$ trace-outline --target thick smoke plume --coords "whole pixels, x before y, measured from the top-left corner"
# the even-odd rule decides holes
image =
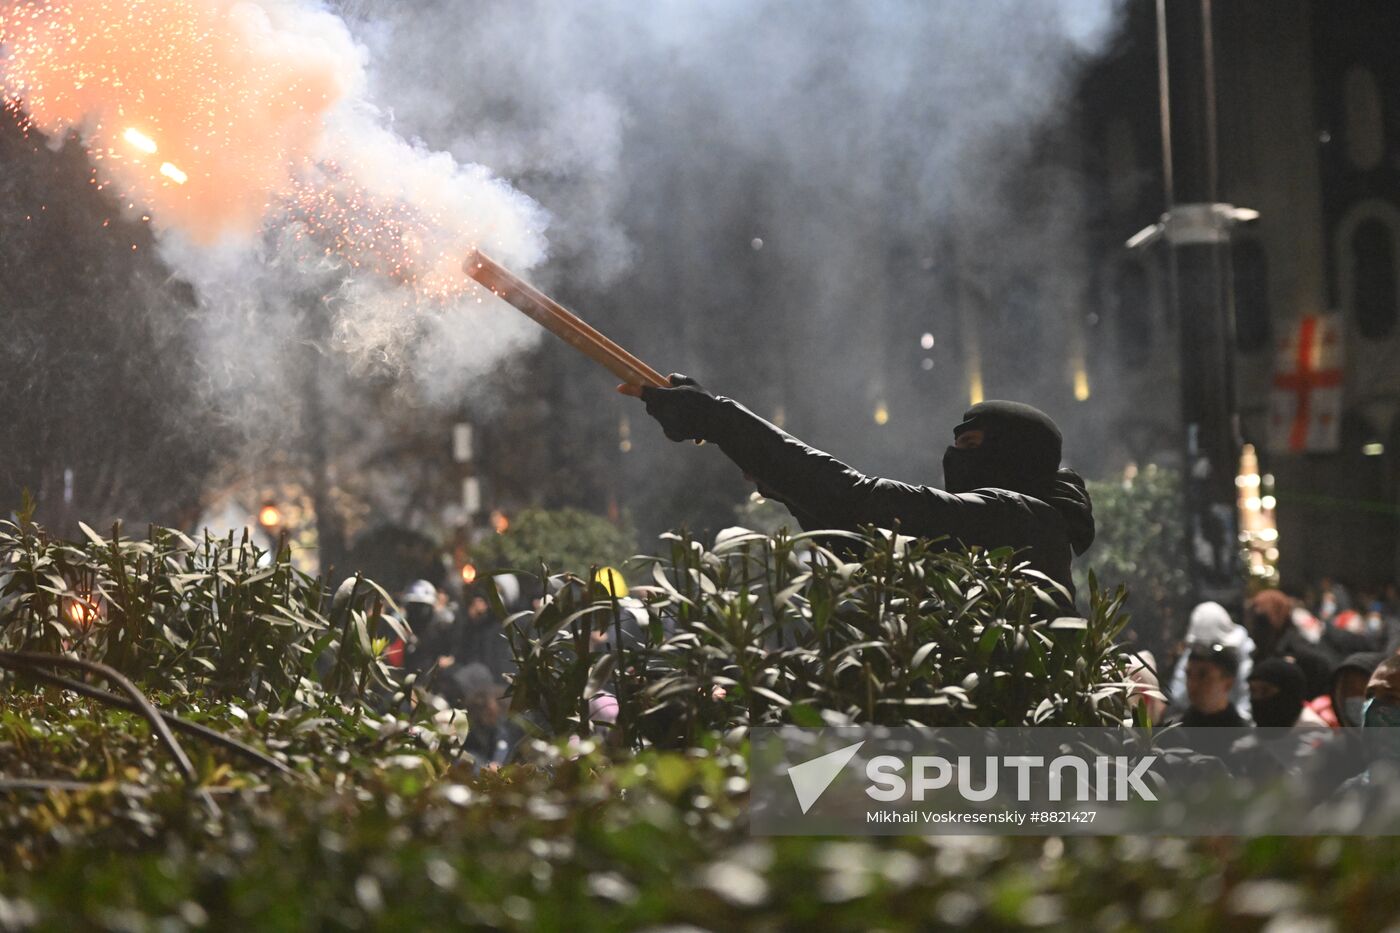
[[[353,30],[370,51],[369,85],[402,132],[505,173],[551,211],[552,283],[659,369],[687,371],[864,469],[917,481],[939,482],[938,458],[978,379],[986,397],[1028,398],[1044,404],[1067,427],[1076,464],[1093,469],[1080,438],[1093,404],[1075,403],[1076,362],[1083,361],[1087,310],[1094,306],[1089,206],[1073,101],[1076,81],[1114,35],[1121,9],[1109,0],[919,0],[823,3],[764,0],[558,3],[547,0],[422,0],[409,4],[374,0],[345,4]],[[677,463],[701,471],[705,457],[677,458],[633,412],[634,444],[621,464],[648,493],[626,497],[641,512],[681,521],[698,487],[736,494],[722,463],[713,472],[663,481]],[[616,412],[592,425],[594,432],[616,431]],[[1094,383],[1095,399],[1111,397],[1111,386]]]
[[[476,243],[576,304],[662,369],[688,369],[863,467],[934,482],[943,431],[966,402],[974,368],[990,396],[1048,398],[1067,393],[1089,284],[1077,156],[1051,128],[1069,126],[1072,82],[1113,33],[1113,0],[873,0],[861,3],[502,0],[124,0],[0,3],[0,79],[7,97],[56,142],[75,132],[93,152],[95,180],[152,209],[164,257],[198,292],[205,393],[216,413],[264,439],[285,440],[286,398],[297,395],[308,359],[326,368],[325,416],[334,423],[384,423],[345,389],[370,382],[406,402],[459,406],[473,377],[535,336],[528,322],[468,290],[457,269],[464,246]],[[663,447],[640,440],[629,467],[650,476]],[[553,401],[611,413],[605,401],[575,393]],[[968,322],[982,319],[998,346],[979,345]],[[870,412],[888,406],[892,429],[875,434]],[[646,493],[665,512],[663,483],[636,482]],[[132,147],[127,128],[156,143],[154,154]],[[921,332],[938,337],[921,371]],[[169,161],[187,180],[160,173]]]
[[[92,183],[111,192],[132,211],[148,216],[173,267],[194,283],[211,318],[208,332],[213,370],[242,375],[243,388],[268,385],[267,364],[284,365],[273,341],[285,337],[278,306],[314,295],[337,308],[328,330],[354,360],[401,367],[418,334],[443,329],[457,337],[489,325],[481,314],[444,315],[452,306],[479,303],[480,295],[459,270],[465,252],[478,244],[525,270],[543,259],[545,211],[482,166],[399,137],[366,94],[366,56],[340,16],[316,3],[282,0],[71,0],[0,4],[0,83],[8,106],[57,144],[75,134],[94,160]],[[492,336],[462,361],[489,362],[502,340]]]

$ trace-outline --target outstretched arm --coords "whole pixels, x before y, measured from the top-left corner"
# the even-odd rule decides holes
[[[976,508],[976,503],[931,487],[915,486],[865,475],[821,450],[814,449],[731,399],[710,395],[693,380],[673,374],[671,389],[647,387],[636,392],[672,440],[701,439],[717,444],[735,464],[792,509],[805,527],[854,528],[867,523],[890,529],[898,521],[904,533],[932,537],[946,535],[966,539],[972,530],[970,512]]]

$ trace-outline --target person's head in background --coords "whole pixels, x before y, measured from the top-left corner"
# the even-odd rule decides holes
[[[1127,672],[1131,685],[1128,695],[1130,708],[1135,710],[1140,707],[1144,708],[1149,723],[1160,723],[1167,706],[1165,698],[1161,693],[1154,655],[1149,651],[1144,650],[1131,655],[1128,661]]]
[[[1185,643],[1190,647],[1218,644],[1232,646],[1232,640],[1243,636],[1236,634],[1238,630],[1228,611],[1217,602],[1209,601],[1195,605],[1190,615]]]
[[[1367,688],[1372,675],[1385,656],[1379,652],[1365,652],[1350,655],[1334,668],[1330,693],[1332,708],[1339,725],[1343,727],[1360,727],[1362,723],[1362,712],[1365,701]]]
[[[458,684],[468,716],[469,726],[491,729],[498,725],[502,716],[502,689],[486,666],[477,661],[465,666],[458,676]]]
[[[470,620],[474,621],[478,621],[486,617],[490,611],[490,607],[488,601],[481,594],[476,594],[471,597],[467,607],[467,615]]]
[[[1294,599],[1278,589],[1269,589],[1261,591],[1249,600],[1246,607],[1247,627],[1262,656],[1269,655],[1274,645],[1292,621],[1292,613],[1296,604]]]
[[[1188,700],[1191,710],[1204,715],[1211,715],[1223,712],[1230,706],[1230,693],[1238,673],[1239,655],[1234,649],[1221,645],[1199,645],[1192,648],[1187,660],[1186,673],[1186,687]]]
[[[1385,764],[1392,773],[1400,769],[1400,654],[1392,654],[1379,664],[1368,681],[1361,722],[1365,729],[1366,743],[1373,768],[1378,762]]]
[[[413,582],[405,590],[402,597],[402,602],[406,621],[411,632],[421,635],[435,616],[437,609],[438,590],[428,581],[420,579]]]
[[[1248,680],[1251,702],[1251,707],[1256,725],[1266,728],[1282,728],[1291,727],[1297,722],[1305,701],[1306,681],[1302,670],[1290,660],[1283,658],[1270,658],[1256,664]]]

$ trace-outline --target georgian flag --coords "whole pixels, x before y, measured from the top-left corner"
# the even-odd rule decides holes
[[[1343,334],[1340,314],[1302,316],[1293,334],[1277,343],[1270,413],[1270,449],[1276,452],[1330,452],[1338,449],[1342,411],[1343,363]]]

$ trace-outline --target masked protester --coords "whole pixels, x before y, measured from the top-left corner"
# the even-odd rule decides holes
[[[1305,679],[1305,700],[1326,693],[1330,686],[1332,667],[1336,661],[1310,642],[1294,622],[1295,601],[1282,591],[1271,589],[1261,591],[1249,600],[1246,608],[1249,632],[1255,644],[1254,656],[1258,661],[1273,658],[1292,659],[1302,671]]]
[[[1334,669],[1330,693],[1311,702],[1309,706],[1334,728],[1334,736],[1320,777],[1323,787],[1333,787],[1364,772],[1369,764],[1365,739],[1376,734],[1362,731],[1367,690],[1373,673],[1386,656],[1379,652],[1352,654]],[[1318,706],[1325,703],[1325,709]]]
[[[1257,664],[1249,678],[1251,708],[1256,725],[1264,728],[1327,729],[1327,724],[1314,712],[1305,706],[1306,680],[1302,669],[1291,661],[1281,658],[1271,658]]]
[[[1365,700],[1366,687],[1372,674],[1386,655],[1379,652],[1363,652],[1349,655],[1334,669],[1329,697],[1331,712],[1338,728],[1362,726],[1362,710]]]
[[[1060,468],[1062,440],[1060,431],[1048,415],[1026,404],[1001,401],[983,402],[968,410],[943,458],[946,489],[913,485],[865,475],[824,452],[812,448],[728,398],[712,395],[690,378],[672,374],[670,388],[618,387],[629,394],[638,394],[671,441],[702,440],[714,443],[756,483],[761,494],[785,504],[805,529],[855,530],[866,524],[924,538],[949,537],[951,546],[1015,547],[1033,567],[1065,588],[1061,608],[1073,609],[1072,557],[1087,550],[1095,535],[1091,504],[1082,479],[1071,470]]]
[[[417,580],[410,584],[401,596],[404,612],[404,620],[410,633],[403,664],[409,672],[425,674],[439,666],[442,660],[450,662],[452,637],[450,622],[444,622],[438,611],[438,591],[428,580]]]
[[[1366,769],[1341,786],[1344,791],[1372,784],[1391,785],[1400,775],[1400,655],[1392,654],[1382,661],[1371,675],[1366,687],[1361,716],[1361,733]]]

